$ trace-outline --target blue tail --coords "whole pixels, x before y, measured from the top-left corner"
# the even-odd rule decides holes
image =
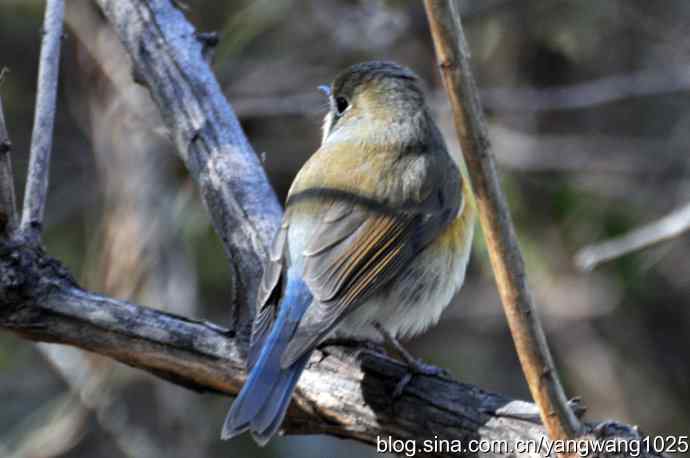
[[[288,269],[287,282],[284,296],[279,306],[279,311],[270,333],[265,342],[256,363],[238,396],[234,401],[224,423],[221,438],[228,439],[237,435],[246,430],[250,430],[258,444],[263,445],[273,436],[280,426],[287,410],[296,384],[312,352],[302,355],[292,366],[281,369],[281,357],[297,327],[306,309],[311,302],[312,296],[301,277]]]

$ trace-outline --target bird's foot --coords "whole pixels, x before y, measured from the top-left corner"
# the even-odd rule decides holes
[[[409,370],[401,379],[396,386],[393,392],[393,398],[396,399],[401,396],[405,388],[410,382],[414,375],[439,376],[448,378],[450,375],[446,370],[423,362],[419,359],[414,357],[402,346],[398,340],[394,337],[379,323],[374,323],[374,326],[388,344],[395,349]]]

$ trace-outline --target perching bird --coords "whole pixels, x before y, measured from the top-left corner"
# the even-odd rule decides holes
[[[459,159],[451,156],[429,112],[417,76],[410,70],[390,62],[373,61],[354,65],[341,73],[327,90],[331,108],[324,121],[322,145],[298,173],[289,191],[282,226],[275,238],[258,295],[257,314],[253,326],[248,359],[249,376],[225,420],[221,438],[228,439],[248,429],[259,444],[264,445],[279,429],[297,382],[315,347],[329,336],[381,340],[378,326],[395,338],[416,335],[438,321],[441,313],[463,282],[471,247],[475,216],[474,203],[469,186],[461,176]]]

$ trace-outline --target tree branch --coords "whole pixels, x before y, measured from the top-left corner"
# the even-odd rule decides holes
[[[470,68],[469,55],[456,5],[452,0],[425,0],[425,5],[440,68],[454,114],[455,125],[477,199],[481,224],[485,237],[498,288],[519,358],[532,395],[540,410],[542,419],[552,440],[573,438],[581,432],[581,426],[567,405],[567,400],[555,369],[542,327],[534,306],[527,282],[524,264],[506,201],[500,187],[489,143],[487,130],[474,79]]]
[[[659,69],[655,68],[645,69],[625,74],[613,75],[567,86],[551,88],[489,88],[481,91],[482,100],[487,107],[501,111],[528,112],[586,108],[629,98],[683,91],[690,87],[690,67],[686,65],[668,66]]]
[[[47,0],[43,29],[43,37],[40,55],[38,83],[34,122],[32,134],[30,158],[20,230],[34,241],[40,240],[48,188],[50,160],[56,104],[61,40],[63,31],[64,5],[62,0]]]
[[[162,114],[163,120],[180,155],[192,175],[199,185],[215,229],[222,240],[234,274],[234,297],[229,303],[236,306],[234,315],[236,319],[248,317],[246,311],[253,311],[255,296],[262,273],[262,263],[282,216],[281,208],[256,155],[203,56],[203,45],[194,29],[168,0],[96,0],[116,31],[132,60],[134,71],[147,85]]]
[[[25,245],[4,246],[0,262],[0,327],[32,340],[67,344],[107,356],[185,387],[202,392],[237,394],[246,376],[241,344],[228,329],[94,294],[80,289],[61,265],[45,255],[40,247]],[[438,377],[414,377],[400,398],[393,400],[390,395],[407,368],[371,348],[356,353],[332,346],[316,352],[301,379],[284,427],[288,433],[305,434],[321,433],[372,444],[379,438],[416,439],[437,438],[462,441],[465,445],[471,439],[492,442],[505,448],[488,456],[516,456],[509,453],[521,441],[533,441],[533,448],[545,434],[535,405],[485,391],[477,387]],[[602,441],[638,441],[644,436],[635,428],[612,421],[589,425],[587,439]],[[541,458],[546,450],[534,450],[519,456]],[[445,451],[436,456],[459,456],[455,452]],[[581,415],[584,409],[575,401],[573,408]],[[660,456],[643,452],[642,457]]]
[[[678,236],[690,230],[690,202],[656,221],[646,224],[623,235],[609,240],[584,247],[575,255],[575,263],[582,270],[590,271],[600,264],[651,246]]]
[[[18,221],[14,183],[11,159],[11,144],[5,122],[2,103],[2,99],[0,96],[0,238],[4,239],[8,239],[17,227]],[[1,82],[2,72],[0,72],[0,80]]]

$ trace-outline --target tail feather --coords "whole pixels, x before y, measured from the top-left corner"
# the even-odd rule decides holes
[[[312,298],[311,294],[300,276],[288,270],[288,280],[284,297],[279,308],[279,312],[270,334],[266,339],[256,362],[240,393],[234,402],[226,418],[221,435],[222,439],[228,439],[250,429],[258,443],[263,446],[278,430],[290,402],[292,393],[310,355],[306,354],[289,367],[281,368],[280,359]]]
[[[252,422],[252,435],[257,443],[264,446],[278,430],[285,416],[291,400],[292,394],[303,370],[310,357],[312,352],[309,353],[304,355],[286,372],[285,376],[274,389],[272,394],[263,407]]]

